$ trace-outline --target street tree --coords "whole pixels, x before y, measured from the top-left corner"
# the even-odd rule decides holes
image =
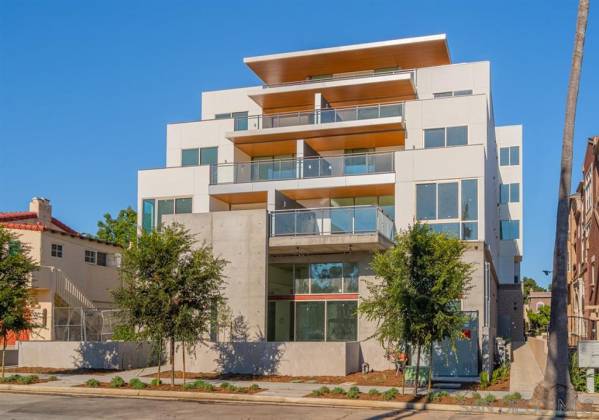
[[[209,332],[213,306],[224,303],[222,291],[224,286],[223,270],[227,262],[214,256],[210,247],[203,245],[195,248],[192,235],[179,225],[163,226],[160,231],[144,232],[123,254],[121,269],[122,287],[114,291],[115,302],[122,309],[124,325],[137,330],[136,339],[151,341],[158,352],[160,366],[164,342],[169,342],[171,371],[171,384],[174,385],[174,367],[175,341],[181,341],[183,346],[189,348],[205,338]]]
[[[395,245],[386,251],[375,255],[371,264],[377,279],[368,284],[369,296],[359,306],[358,311],[367,319],[378,323],[374,336],[388,352],[408,345],[416,350],[416,383],[413,393],[417,392],[420,376],[420,360],[422,350],[429,351],[434,343],[449,339],[454,340],[461,337],[464,323],[466,319],[460,308],[459,302],[468,291],[472,272],[472,265],[461,260],[467,246],[459,240],[446,235],[433,232],[429,226],[417,223],[397,235]]]
[[[105,213],[102,220],[97,222],[98,230],[96,235],[99,239],[117,244],[126,249],[132,241],[134,241],[137,236],[137,212],[130,207],[119,211],[117,218],[112,218],[111,213]]]
[[[568,345],[567,304],[568,297],[567,284],[567,248],[569,201],[571,186],[573,145],[575,118],[583,56],[584,45],[589,9],[589,0],[579,0],[573,55],[571,64],[566,103],[565,121],[562,138],[562,145],[555,238],[551,289],[552,293],[551,302],[551,313],[548,334],[548,354],[544,378],[537,386],[534,393],[535,398],[543,403],[546,408],[559,410],[575,408],[576,400],[574,389],[572,386],[568,369],[569,358]]]
[[[0,338],[2,342],[2,360],[1,375],[4,379],[5,371],[5,355],[9,333],[17,336],[21,333],[36,327],[33,309],[34,301],[31,293],[30,284],[31,274],[39,268],[29,254],[29,248],[20,242],[15,234],[0,225]]]
[[[546,289],[539,285],[538,284],[535,279],[528,277],[524,276],[522,282],[524,294],[524,299],[526,300],[532,291],[537,292],[542,292],[547,291]]]

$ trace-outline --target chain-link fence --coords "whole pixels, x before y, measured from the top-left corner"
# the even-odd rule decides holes
[[[111,339],[116,325],[118,325],[118,316],[120,311],[115,309],[103,309],[72,307],[55,307],[53,319],[54,333],[54,340],[61,341],[106,341]]]

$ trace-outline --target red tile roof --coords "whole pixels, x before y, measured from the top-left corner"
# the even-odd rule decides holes
[[[0,221],[11,221],[35,218],[37,217],[37,213],[33,212],[26,211],[22,211],[20,212],[0,212]]]

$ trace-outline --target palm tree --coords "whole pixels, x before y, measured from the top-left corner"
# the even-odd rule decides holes
[[[548,354],[544,380],[537,386],[534,397],[543,402],[546,408],[559,409],[574,409],[576,402],[576,397],[570,380],[568,368],[567,290],[566,272],[567,262],[568,206],[571,182],[573,139],[576,109],[583,55],[584,42],[589,10],[589,0],[579,0],[575,40],[568,87],[565,120],[565,124],[563,132],[559,192],[553,265],[551,308],[548,343]]]

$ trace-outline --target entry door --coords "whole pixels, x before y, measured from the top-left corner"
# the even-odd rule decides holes
[[[465,323],[463,329],[464,338],[455,341],[455,349],[452,348],[451,340],[446,340],[441,343],[433,345],[433,377],[478,377],[479,360],[478,313],[474,312],[468,312],[468,319]]]

